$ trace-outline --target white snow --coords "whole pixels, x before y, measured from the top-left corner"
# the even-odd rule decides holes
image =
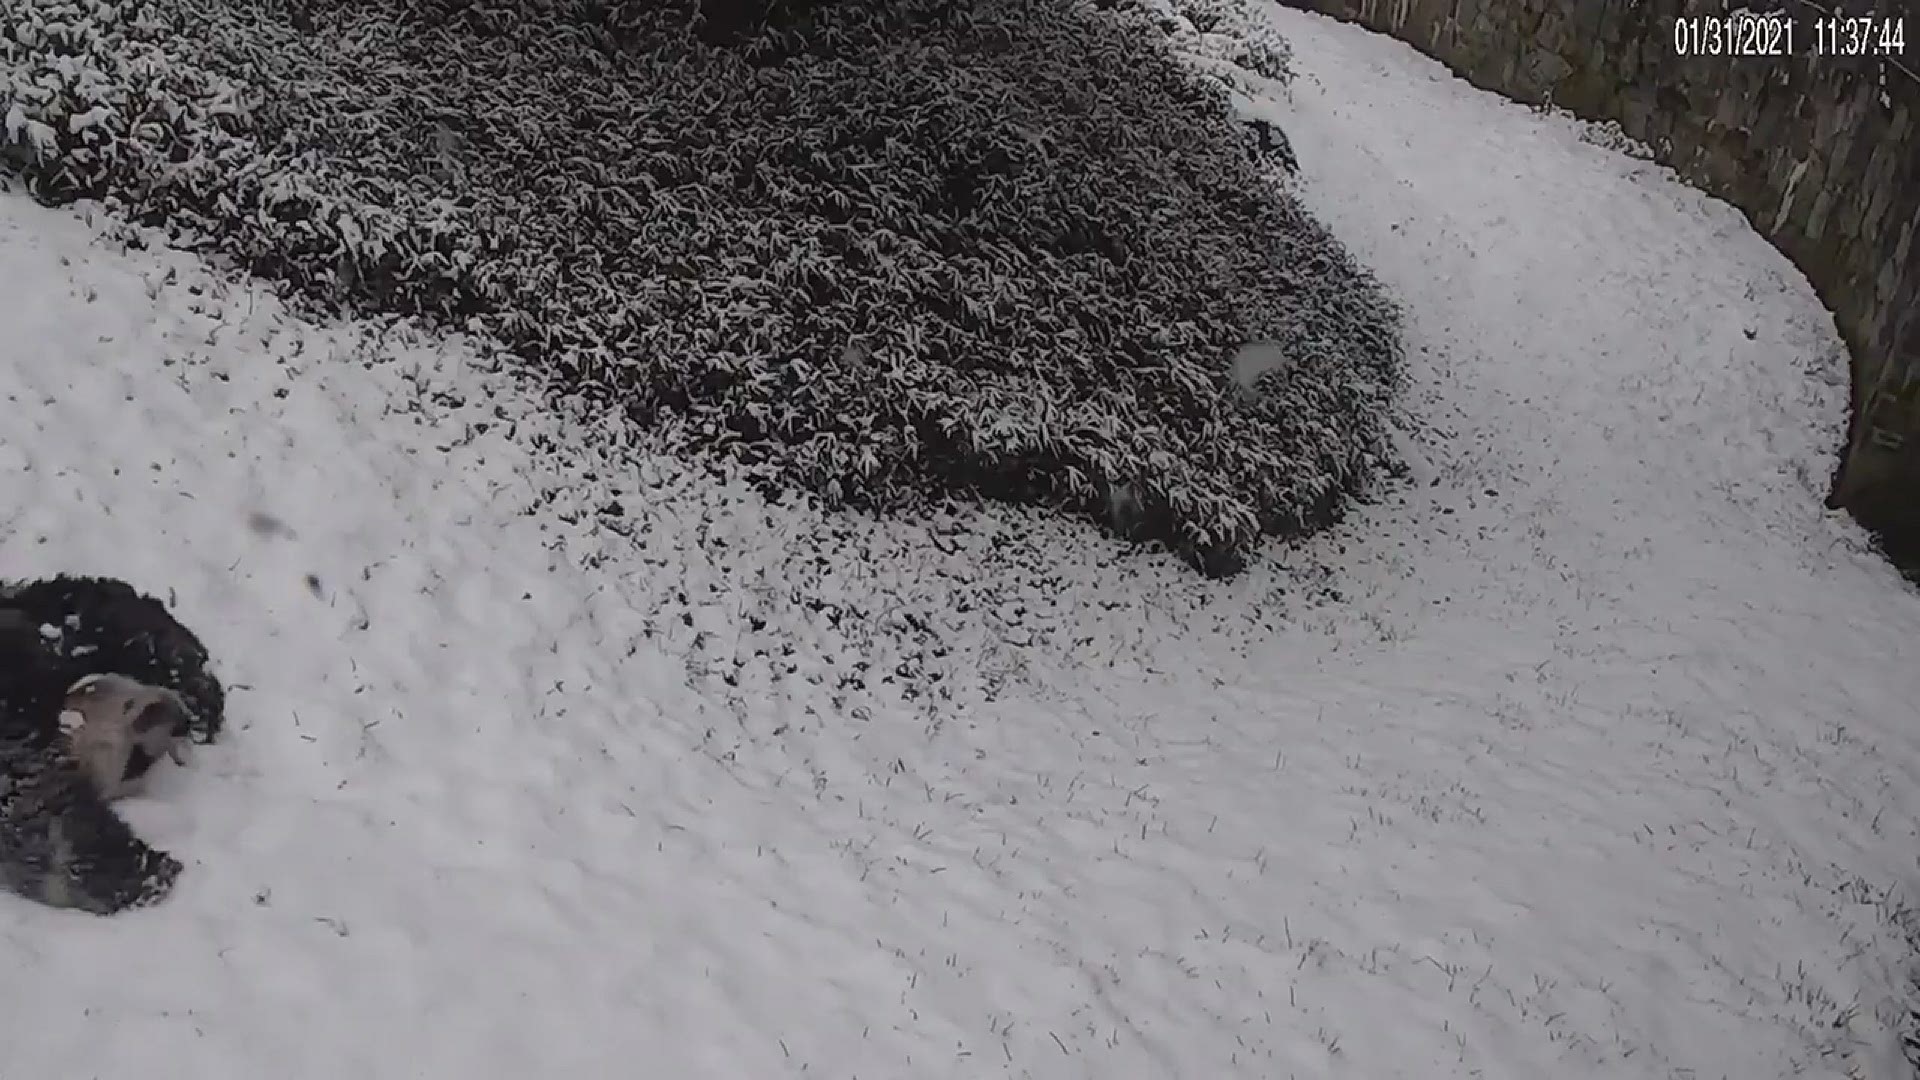
[[[121,252],[80,219],[0,196],[0,573],[107,572],[175,600],[232,685],[231,735],[121,807],[139,831],[189,864],[164,905],[106,920],[0,898],[5,1075],[57,1077],[1296,1078],[1895,1077],[1912,954],[1890,916],[1913,891],[1920,768],[1920,601],[1820,499],[1841,432],[1845,366],[1833,325],[1802,277],[1734,212],[1558,119],[1478,93],[1403,46],[1308,14],[1272,11],[1303,72],[1293,92],[1249,102],[1292,137],[1309,203],[1410,307],[1413,488],[1223,584],[1038,515],[997,508],[908,523],[822,515],[658,456],[609,419],[547,416],[470,345],[384,324],[314,325],[179,253]]]

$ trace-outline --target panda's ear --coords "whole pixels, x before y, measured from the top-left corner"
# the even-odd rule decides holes
[[[172,731],[180,722],[180,710],[173,702],[162,699],[147,704],[133,721],[131,727],[135,733],[144,735],[163,730]]]
[[[190,736],[193,722],[193,713],[185,698],[173,691],[169,690],[163,694],[165,704],[174,720],[173,734],[184,739]]]

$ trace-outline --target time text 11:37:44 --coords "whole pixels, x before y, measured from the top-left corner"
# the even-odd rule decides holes
[[[1792,57],[1809,48],[1813,56],[1899,57],[1905,55],[1905,15],[1824,16],[1803,21],[1783,13],[1756,14],[1745,10],[1728,13],[1681,16],[1674,20],[1673,45],[1678,55],[1710,57]]]

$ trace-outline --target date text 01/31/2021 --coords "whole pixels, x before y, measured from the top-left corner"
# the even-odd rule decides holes
[[[1904,15],[1835,16],[1801,19],[1780,12],[1761,14],[1740,10],[1732,13],[1683,16],[1674,19],[1673,44],[1678,56],[1729,57],[1792,57],[1805,54],[1815,56],[1902,57],[1906,51]]]

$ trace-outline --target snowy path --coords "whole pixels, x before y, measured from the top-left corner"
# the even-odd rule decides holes
[[[1419,488],[1233,583],[1211,585],[1066,526],[1008,510],[885,526],[773,506],[664,459],[613,469],[581,447],[599,437],[536,413],[471,350],[392,329],[311,326],[177,255],[113,254],[82,222],[0,197],[2,566],[11,574],[93,569],[174,593],[234,684],[231,737],[125,812],[191,868],[166,906],[108,921],[0,902],[4,1075],[60,1077],[1261,1077],[1649,1077],[1896,1076],[1890,1028],[1910,959],[1868,890],[1912,888],[1920,761],[1920,601],[1818,505],[1844,402],[1834,329],[1802,279],[1732,212],[1551,120],[1477,93],[1402,46],[1301,13],[1275,12],[1305,72],[1290,101],[1263,102],[1295,140],[1314,208],[1411,305]]]

